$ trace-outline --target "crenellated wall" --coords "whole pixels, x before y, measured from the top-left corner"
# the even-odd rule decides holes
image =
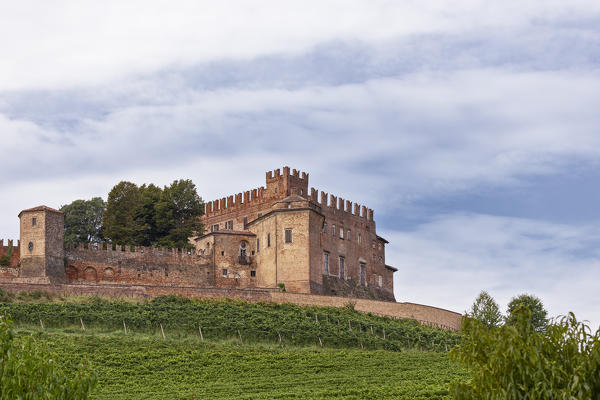
[[[187,251],[176,249],[165,249],[146,247],[92,245],[86,248],[82,246],[70,246],[65,251],[65,266],[67,278],[70,283],[83,283],[87,282],[102,283],[113,283],[140,285],[187,285],[204,287],[214,285],[214,271],[210,257],[200,254],[196,254],[195,250]]]

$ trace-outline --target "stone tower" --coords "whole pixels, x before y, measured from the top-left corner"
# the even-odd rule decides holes
[[[60,211],[44,206],[39,206],[31,209],[24,210],[19,213],[20,223],[20,238],[21,242],[20,251],[20,278],[33,283],[62,283],[66,282],[64,263],[64,214]]]

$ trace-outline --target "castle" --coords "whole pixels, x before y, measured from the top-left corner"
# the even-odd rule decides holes
[[[452,329],[460,329],[460,314],[428,306],[395,302],[393,283],[394,267],[385,264],[385,247],[388,242],[377,234],[373,210],[309,187],[307,173],[286,167],[266,172],[266,186],[205,203],[205,213],[201,218],[205,232],[198,237],[189,238],[192,249],[168,249],[101,243],[64,247],[64,214],[45,205],[20,211],[20,240],[15,247],[11,240],[7,246],[0,240],[0,257],[4,262],[0,269],[0,287],[13,291],[39,289],[70,294],[95,294],[115,296],[151,296],[174,293],[196,297],[238,297],[253,301],[288,301],[297,303],[342,306],[352,297],[357,304],[357,309],[391,316],[413,318],[425,323]]]
[[[266,186],[207,203],[202,220],[206,233],[190,240],[195,250],[161,249],[102,244],[65,248],[63,242],[64,216],[60,211],[44,206],[23,210],[20,215],[19,267],[9,273],[17,280],[40,283],[111,283],[229,288],[260,288],[283,289],[293,293],[322,294],[394,301],[393,286],[393,268],[385,264],[385,239],[377,235],[372,210],[323,192],[319,200],[317,189],[308,190],[308,174],[286,167],[266,173]]]

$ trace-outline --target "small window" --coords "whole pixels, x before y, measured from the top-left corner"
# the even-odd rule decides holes
[[[362,263],[360,263],[360,282],[361,286],[366,286],[366,264]]]
[[[292,243],[292,229],[285,229],[285,243]]]
[[[245,241],[242,241],[240,244],[240,254],[239,252],[240,257],[246,257],[247,253],[247,245]]]
[[[357,238],[358,244],[361,244],[362,240],[362,236],[360,232],[357,234]]]
[[[233,230],[233,221],[231,220],[225,222],[225,229],[232,230]]]
[[[325,233],[327,232],[327,224],[325,221],[323,224],[323,228],[322,232]]]
[[[379,275],[378,278],[378,286],[381,287],[382,287],[383,283],[383,279],[382,275]]]
[[[274,191],[276,192],[274,193],[278,193],[278,189],[276,186]]]
[[[263,215],[260,211],[257,215],[258,218],[262,217],[262,215]]]
[[[334,223],[332,226],[332,235],[335,236],[336,234],[336,226]]]
[[[29,242],[28,245],[28,249],[30,252],[33,251],[34,246],[33,242]]]
[[[211,226],[211,232],[215,232],[219,230],[219,224],[215,224]]]
[[[339,238],[343,240],[344,238],[344,229],[341,227],[340,226],[339,233]]]
[[[260,240],[261,239],[257,238],[256,243],[256,252],[260,252]]]
[[[345,279],[345,258],[342,256],[340,256],[339,259],[339,275],[341,279]]]
[[[300,189],[300,195],[303,195],[304,194],[303,189]]]
[[[251,270],[250,272],[250,276],[252,277],[256,277],[256,272],[255,270]]]
[[[268,233],[267,236],[267,247],[270,247],[271,245],[270,233]]]
[[[324,252],[323,255],[324,269],[324,273],[325,275],[329,275],[329,254],[328,252]]]
[[[245,228],[246,230],[246,227],[248,223],[248,218],[246,215],[243,219],[244,230]]]
[[[351,241],[349,240],[351,240],[351,233],[349,229],[347,232],[347,240]]]
[[[34,217],[32,219],[32,226],[36,226],[37,224],[37,219],[38,218]]]
[[[227,276],[228,272],[229,271],[225,268],[223,268],[222,271],[222,276]]]
[[[221,256],[224,256],[225,255],[225,251],[221,251]]]

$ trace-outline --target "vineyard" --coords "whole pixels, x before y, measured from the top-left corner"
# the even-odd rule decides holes
[[[335,398],[356,399],[441,399],[448,394],[448,382],[464,376],[464,372],[449,360],[446,354],[437,352],[396,352],[380,350],[342,349],[291,346],[283,348],[275,345],[241,345],[232,341],[202,341],[197,338],[167,339],[131,334],[126,335],[104,334],[69,334],[52,332],[37,335],[37,340],[43,341],[64,368],[69,369],[85,357],[98,375],[98,384],[92,394],[91,399],[329,399]],[[21,334],[32,333],[21,329]]]
[[[318,345],[322,347],[399,350],[424,350],[445,352],[457,343],[460,336],[456,333],[421,325],[414,321],[406,319],[393,319],[354,311],[350,302],[346,308],[312,307],[303,307],[291,304],[261,303],[249,303],[244,301],[227,299],[195,300],[173,296],[162,296],[149,301],[138,303],[90,298],[81,301],[43,302],[10,302],[0,303],[0,314],[9,315],[16,324],[22,326],[38,326],[48,328],[69,328],[90,329],[107,332],[120,329],[124,332],[142,333],[168,337],[200,336],[207,340],[236,338],[243,342],[262,343],[273,343],[283,345]]]
[[[31,335],[68,374],[85,358],[97,376],[98,383],[92,394],[91,399],[321,399],[334,398],[357,399],[442,399],[447,395],[449,382],[465,377],[465,371],[449,360],[446,351],[460,340],[459,334],[420,325],[414,321],[387,318],[356,312],[350,302],[346,308],[304,307],[290,304],[252,303],[232,299],[194,300],[172,296],[159,297],[149,301],[106,300],[98,298],[46,298],[38,293],[15,296],[0,293],[0,314],[8,315],[14,321],[18,335]]]

